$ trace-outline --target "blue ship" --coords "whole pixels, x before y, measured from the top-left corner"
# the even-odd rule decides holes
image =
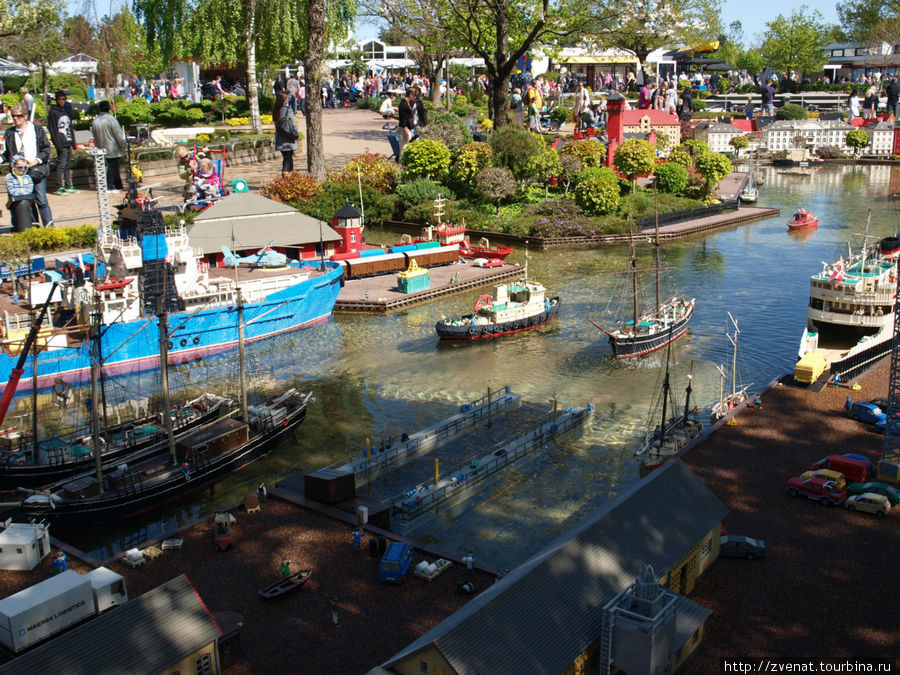
[[[159,314],[166,312],[169,331],[168,363],[175,364],[228,350],[238,345],[238,293],[242,299],[245,343],[326,322],[331,314],[342,284],[342,269],[336,262],[297,262],[277,268],[213,268],[206,263],[201,250],[191,247],[183,227],[166,230],[160,212],[149,209],[132,214],[133,224],[118,231],[99,230],[97,255],[57,262],[57,269],[45,271],[45,282],[32,284],[30,293],[33,307],[50,300],[52,325],[45,325],[40,335],[36,368],[34,354],[29,354],[17,390],[30,390],[36,370],[38,388],[45,388],[62,382],[73,384],[90,380],[91,325],[98,321],[103,372],[108,376],[158,368],[160,356]],[[16,362],[19,348],[30,323],[28,314],[6,317],[5,346],[0,355],[0,377],[4,387]],[[52,298],[48,298],[52,280],[63,282]]]

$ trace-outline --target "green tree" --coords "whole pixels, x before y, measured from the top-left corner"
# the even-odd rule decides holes
[[[81,15],[77,15],[66,18],[64,23],[63,32],[66,47],[72,54],[83,53],[95,56],[96,38],[94,27],[87,18]]]
[[[611,169],[604,167],[585,169],[581,174],[575,190],[575,201],[585,212],[595,214],[605,214],[614,212],[618,207],[620,199],[618,177]]]
[[[462,146],[451,164],[450,175],[454,183],[467,191],[471,190],[474,186],[476,177],[481,170],[490,166],[493,155],[493,151],[490,145],[480,142],[473,142]]]
[[[583,169],[583,163],[580,157],[574,155],[564,154],[560,154],[560,159],[562,170],[561,178],[565,181],[565,195],[568,195],[569,189],[572,182]]]
[[[545,189],[545,200],[549,198],[548,190],[553,178],[558,177],[562,174],[563,168],[560,159],[560,154],[554,149],[548,146],[542,153],[532,156],[527,163],[526,170],[531,177],[542,183]]]
[[[40,82],[39,87],[43,94],[40,98],[35,91],[35,98],[46,102],[49,91],[48,69],[51,63],[64,56],[65,52],[63,31],[62,33],[63,21],[61,13],[47,13],[38,24],[34,25],[27,31],[10,40],[9,51],[22,62],[36,64],[40,70]]]
[[[493,159],[495,166],[505,167],[511,171],[517,179],[522,180],[527,177],[527,163],[531,157],[542,152],[545,146],[541,137],[516,125],[508,125],[494,132],[489,139],[494,155]]]
[[[685,150],[675,149],[668,155],[668,163],[675,163],[680,165],[687,169],[691,167],[693,163],[693,159],[691,154]]]
[[[711,195],[714,187],[726,176],[732,171],[732,165],[730,160],[724,154],[708,152],[696,157],[694,165],[697,171],[705,181],[707,198]]]
[[[746,136],[740,135],[732,138],[728,143],[736,150],[736,157],[740,158],[741,151],[749,147],[749,141]]]
[[[869,138],[867,133],[862,129],[854,129],[847,132],[845,139],[845,144],[849,147],[853,148],[858,156],[862,149],[869,145]]]
[[[755,74],[761,73],[766,68],[766,62],[765,58],[757,48],[750,48],[741,52],[737,57],[734,64],[736,67],[746,69],[748,73]]]
[[[595,138],[582,139],[583,140],[566,143],[560,151],[561,155],[573,155],[580,158],[585,168],[602,166],[606,157],[606,148],[601,141]]]
[[[632,191],[634,191],[635,181],[638,175],[653,173],[656,167],[656,161],[654,147],[648,142],[641,139],[628,139],[616,148],[613,163],[616,169],[627,177],[632,183]]]
[[[112,17],[105,16],[98,27],[96,39],[98,64],[98,80],[109,87],[118,74],[135,74],[147,77],[159,74],[166,69],[158,49],[151,48],[144,28],[126,6]]]
[[[867,41],[872,31],[878,24],[887,19],[897,17],[900,12],[900,0],[847,0],[836,4],[836,9],[839,19],[839,26],[845,40],[859,42]]]
[[[658,167],[656,171],[656,175],[657,179],[656,183],[658,188],[661,192],[676,194],[681,194],[687,186],[689,181],[689,175],[685,167],[671,161],[668,161]]]
[[[761,51],[768,65],[776,70],[785,72],[792,70],[802,73],[813,73],[822,70],[827,58],[821,48],[826,38],[827,28],[824,23],[822,14],[817,10],[809,11],[807,5],[801,5],[798,9],[794,9],[790,16],[778,15],[774,20],[767,23],[766,38],[761,47]]]
[[[476,178],[477,192],[485,199],[497,204],[497,215],[499,215],[501,202],[514,194],[516,190],[516,180],[514,174],[504,167],[489,167],[481,171]]]
[[[407,144],[401,155],[401,163],[405,169],[405,175],[410,178],[426,178],[440,180],[446,175],[450,164],[451,153],[445,144],[439,141],[428,139],[421,139],[413,143]]]
[[[21,35],[33,29],[43,22],[47,16],[61,16],[64,11],[65,3],[60,0],[0,0],[0,37],[6,38]]]

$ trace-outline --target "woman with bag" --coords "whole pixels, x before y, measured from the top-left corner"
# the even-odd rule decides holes
[[[275,148],[282,153],[283,160],[282,165],[282,174],[293,172],[293,154],[299,147],[298,143],[299,135],[296,119],[289,105],[289,92],[282,90],[277,94],[273,109],[273,121],[276,129],[275,140]]]
[[[41,221],[45,227],[53,219],[47,198],[47,177],[49,173],[49,162],[51,146],[47,133],[44,128],[27,120],[27,107],[21,103],[12,107],[11,112],[14,125],[4,132],[5,148],[3,159],[12,165],[13,156],[20,155],[24,157],[29,167],[28,172],[34,184],[34,197]],[[38,214],[34,214],[35,221]]]

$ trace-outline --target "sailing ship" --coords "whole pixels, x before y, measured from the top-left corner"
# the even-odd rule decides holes
[[[894,331],[894,309],[897,291],[897,259],[900,254],[900,241],[895,237],[882,238],[877,245],[869,244],[868,222],[862,245],[858,250],[848,245],[847,254],[830,263],[824,262],[821,272],[812,275],[810,281],[810,297],[807,314],[807,325],[801,336],[798,359],[816,351],[824,357],[834,378],[849,379],[862,372],[890,350]]]
[[[634,454],[641,457],[641,471],[643,475],[659,467],[672,456],[684,449],[689,442],[699,434],[703,427],[699,419],[699,408],[691,408],[693,365],[692,361],[685,391],[685,401],[683,411],[669,416],[669,412],[677,409],[670,383],[670,361],[671,339],[666,354],[666,361],[662,387],[657,398],[653,401],[648,419],[647,431],[640,447]]]
[[[759,191],[755,183],[756,174],[755,169],[755,163],[751,161],[749,172],[749,178],[748,183],[741,192],[739,198],[741,202],[748,203],[755,203],[758,199],[759,195]]]
[[[666,346],[683,335],[686,331],[693,314],[695,300],[676,294],[663,302],[661,292],[661,252],[657,211],[655,230],[656,267],[649,270],[638,270],[633,228],[631,232],[631,266],[628,272],[631,276],[632,314],[631,319],[619,320],[619,327],[614,330],[608,330],[592,320],[591,323],[603,334],[607,336],[614,355],[618,358],[627,358],[641,356]],[[638,301],[638,273],[653,270],[656,275],[656,299],[655,306],[641,310]]]
[[[436,323],[435,328],[440,338],[446,340],[469,340],[493,338],[542,326],[557,317],[560,305],[560,297],[546,298],[546,288],[539,282],[528,279],[528,254],[526,249],[526,262],[524,270],[524,278],[515,283],[495,285],[492,295],[483,294],[476,300],[472,314],[450,318],[444,317]]]
[[[740,333],[737,322],[729,312],[728,317],[732,324],[734,331],[733,336],[726,331],[726,335],[733,348],[730,374],[731,384],[731,392],[725,393],[726,372],[724,364],[716,367],[721,377],[719,401],[713,405],[711,412],[711,421],[714,423],[727,415],[733,408],[747,400],[748,396],[747,391],[752,384],[738,386],[738,337]]]
[[[36,377],[40,387],[50,387],[59,379],[71,384],[88,380],[91,365],[90,312],[98,311],[102,325],[99,338],[104,374],[111,375],[155,368],[159,362],[157,306],[162,302],[175,328],[168,346],[171,361],[178,363],[231,349],[238,345],[234,316],[237,294],[242,293],[247,324],[247,343],[326,321],[331,314],[341,285],[342,269],[334,261],[293,263],[283,268],[220,268],[206,264],[202,250],[191,245],[184,227],[166,228],[161,213],[144,201],[134,200],[122,213],[118,233],[108,227],[99,229],[97,255],[79,255],[70,261],[62,261],[45,275],[61,282],[51,296],[48,282],[32,284],[29,294],[33,305],[50,302],[50,324],[40,333],[40,349],[26,359],[18,386],[24,388]],[[31,315],[22,313],[22,307],[8,304],[0,346],[0,384],[5,386],[22,344],[21,335],[30,324]],[[98,306],[88,300],[96,294]]]

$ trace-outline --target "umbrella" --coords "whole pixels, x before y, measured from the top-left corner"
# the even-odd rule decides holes
[[[705,70],[710,71],[723,71],[737,70],[735,67],[731,65],[724,62],[718,63],[713,63],[705,67]]]
[[[1,58],[0,59],[0,75],[5,76],[28,75],[30,71],[27,66],[16,62]]]

